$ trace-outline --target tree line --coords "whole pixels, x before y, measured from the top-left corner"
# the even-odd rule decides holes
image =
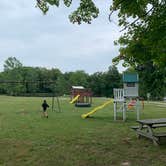
[[[53,94],[59,96],[66,94],[66,95],[70,95],[71,87],[72,85],[79,86],[83,86],[92,90],[94,96],[98,96],[113,97],[113,88],[123,88],[122,78],[122,74],[120,73],[115,65],[110,66],[107,71],[103,72],[96,72],[92,74],[89,74],[84,71],[79,70],[72,72],[68,72],[62,73],[59,69],[55,68],[50,69],[39,67],[31,67],[25,66],[18,60],[14,57],[9,57],[4,63],[4,71],[0,73],[0,94],[12,95],[16,96],[21,95],[31,96],[31,95],[35,96],[40,95],[49,95],[49,96]],[[166,95],[166,86],[165,73],[164,71],[154,67],[153,65],[147,64],[147,68],[141,71],[137,71],[133,68],[128,68],[125,72],[138,72],[140,81],[139,89],[140,91],[140,96],[146,98],[146,94],[151,92],[151,96],[155,99],[160,99]],[[3,82],[8,80],[8,83]]]
[[[166,97],[166,31],[166,9],[165,11],[166,1],[164,0],[113,0],[107,3],[108,7],[110,7],[110,13],[108,17],[111,25],[112,22],[117,22],[118,26],[121,27],[121,31],[125,33],[116,41],[115,40],[115,45],[119,45],[119,55],[113,59],[113,64],[117,64],[121,61],[125,67],[132,67],[132,69],[138,72],[140,79],[140,95],[145,97],[147,93],[151,93],[151,96],[157,99],[161,98],[165,95]],[[69,19],[71,23],[80,25],[83,23],[91,24],[93,20],[97,18],[100,12],[99,7],[94,0],[79,0],[79,4],[73,12],[69,14]],[[37,5],[43,12],[45,14],[49,11],[49,7],[54,6],[59,7],[60,3],[64,3],[66,7],[74,6],[75,2],[71,0],[37,0]],[[113,13],[117,13],[117,20],[113,17]]]
[[[92,90],[94,96],[102,96],[113,97],[113,88],[115,87],[117,88],[121,86],[121,75],[118,71],[116,66],[109,67],[108,71],[104,72],[97,72],[93,74],[89,74],[84,71],[80,70],[73,72],[68,72],[62,73],[59,69],[55,68],[50,69],[39,67],[31,67],[23,66],[20,61],[13,57],[9,57],[4,63],[4,71],[0,73],[0,93],[2,94],[13,95],[17,96],[18,95],[29,95],[46,94],[50,94],[55,93],[55,95],[65,95],[63,94],[69,95],[71,90],[71,86],[75,85],[76,86],[83,86]]]

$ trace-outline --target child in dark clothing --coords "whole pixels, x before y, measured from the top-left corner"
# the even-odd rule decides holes
[[[43,112],[44,117],[47,117],[48,119],[47,109],[49,106],[46,101],[45,99],[42,104]]]

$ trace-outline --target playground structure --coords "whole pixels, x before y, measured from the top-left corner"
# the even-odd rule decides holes
[[[113,100],[110,100],[101,105],[96,107],[91,111],[85,114],[83,114],[80,116],[84,119],[87,118],[91,115],[97,111],[102,109],[109,104],[113,103]]]
[[[62,112],[60,103],[59,98],[59,97],[55,95],[55,85],[56,81],[42,81],[38,80],[32,81],[34,80],[30,81],[24,81],[10,80],[11,81],[6,80],[2,80],[1,79],[0,84],[11,84],[9,85],[17,84],[28,85],[26,84],[34,85],[38,84],[36,85],[43,84],[41,85],[48,84],[54,85],[53,86],[51,95],[52,99],[52,102],[51,107],[52,111],[61,112]]]
[[[126,114],[127,110],[131,110],[132,109],[136,110],[136,117],[138,121],[140,118],[139,100],[138,89],[138,79],[139,81],[138,74],[136,73],[124,73],[123,76],[123,89],[116,89],[116,88],[112,91],[114,91],[114,120],[117,120],[117,112],[122,112],[123,121],[126,121]],[[129,100],[129,102],[127,105],[127,100]]]
[[[136,100],[134,99],[130,101],[127,106],[128,110],[130,110],[134,109],[134,107],[136,104]]]
[[[59,97],[57,95],[56,98],[54,94],[52,97],[52,111],[61,112],[62,112],[60,104]],[[57,104],[57,107],[55,107],[55,104]],[[56,100],[55,101],[55,99],[56,99]]]
[[[71,93],[71,99],[70,103],[73,104],[71,103],[75,103],[75,106],[78,107],[91,107],[92,101],[92,93],[90,89],[86,89],[82,86],[72,86]]]
[[[102,109],[109,104],[114,103],[114,120],[117,120],[117,112],[122,112],[123,121],[126,121],[126,114],[127,110],[131,110],[136,111],[136,119],[139,120],[140,118],[140,103],[138,93],[138,74],[134,73],[124,73],[123,76],[123,84],[124,88],[119,89],[115,88],[113,90],[114,96],[114,100],[110,100],[101,105],[96,107],[91,111],[85,114],[83,114],[80,116],[84,119],[88,117],[97,111]],[[142,99],[142,108],[144,108],[144,103]],[[129,101],[128,103],[126,102]]]
[[[72,104],[76,101],[77,101],[80,96],[81,95],[77,95],[77,96],[73,98],[70,102],[70,104]]]

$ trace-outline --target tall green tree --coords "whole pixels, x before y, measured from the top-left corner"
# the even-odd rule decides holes
[[[166,0],[112,0],[109,5],[110,7],[110,13],[109,17],[110,21],[113,12],[118,12],[118,23],[124,33],[115,44],[118,44],[120,47],[119,51],[119,55],[113,59],[114,64],[118,64],[122,60],[124,61],[123,66],[131,66],[137,70],[140,73],[142,81],[146,85],[146,89],[152,88],[152,93],[157,96],[166,95],[166,92],[160,89],[165,89],[165,83],[166,63],[166,8]],[[99,10],[96,6],[93,0],[80,0],[80,4],[74,12],[69,15],[69,18],[72,23],[76,23],[81,24],[82,22],[91,23],[92,20],[98,16]],[[38,5],[45,14],[48,10],[49,5],[54,5],[59,6],[60,0],[38,0]],[[63,0],[64,4],[68,7],[72,4],[72,0]],[[153,69],[149,75],[150,78],[144,77],[149,71],[149,68]],[[150,85],[148,80],[156,80],[150,83],[152,84]],[[156,85],[161,86],[161,88],[157,88]],[[146,66],[150,63],[150,67]],[[152,87],[156,87],[155,89]]]
[[[94,96],[105,96],[106,83],[105,80],[105,74],[102,72],[96,72],[90,76],[88,80],[89,88],[91,88],[92,91]]]
[[[9,81],[12,80],[22,81],[22,76],[20,72],[20,68],[21,69],[23,65],[22,64],[17,58],[13,57],[9,57],[6,61],[5,59],[4,65],[3,80]],[[13,95],[18,95],[20,93],[24,93],[25,91],[25,87],[21,84],[15,84],[10,83],[6,84],[3,84],[3,91],[8,94]]]
[[[155,66],[151,63],[148,63],[144,65],[144,70],[142,70],[138,71],[140,79],[139,83],[140,95],[145,98],[147,97],[147,93],[150,93],[151,95],[151,99],[157,100],[161,99],[160,100],[166,95],[166,72],[161,68],[157,66]]]
[[[71,88],[68,83],[68,80],[65,79],[64,74],[61,75],[57,78],[55,91],[56,95],[59,95],[70,94],[70,90]]]
[[[151,99],[156,100],[156,99],[159,100],[159,99],[162,100],[162,99],[166,94],[166,72],[161,68],[157,66],[154,66],[152,62],[148,62],[144,64],[143,69],[139,70],[132,67],[128,68],[125,72],[137,72],[139,75],[139,95],[144,98],[146,99],[147,97],[147,93],[150,93],[151,95]]]
[[[105,96],[108,97],[113,97],[113,89],[116,88],[121,88],[122,86],[122,76],[119,72],[116,66],[110,66],[107,72],[105,72],[105,85],[106,83],[105,88]]]
[[[4,69],[5,71],[10,70],[17,68],[18,68],[22,67],[22,63],[16,58],[14,57],[9,57],[6,61],[5,59],[4,65]]]
[[[82,86],[87,87],[88,83],[87,81],[88,75],[88,74],[81,70],[79,70],[77,71],[68,73],[70,74],[69,81],[71,86],[75,85],[78,86]]]
[[[5,93],[11,95],[15,95],[15,96],[20,94],[21,93],[25,93],[26,90],[24,85],[20,83],[14,83],[10,82],[12,83],[5,83],[1,85],[3,85],[3,89]],[[20,72],[20,68],[16,68],[8,70],[7,70],[3,72],[3,80],[11,82],[9,81],[22,81],[23,79],[23,78]]]
[[[38,72],[36,68],[31,67],[27,67],[23,66],[22,68],[19,68],[19,73],[21,74],[22,78],[22,80],[20,80],[24,83],[22,83],[25,87],[25,93],[37,93],[35,92],[39,91],[39,87],[37,83],[29,83],[31,82],[38,81]]]

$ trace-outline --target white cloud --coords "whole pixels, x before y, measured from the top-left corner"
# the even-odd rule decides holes
[[[113,41],[118,39],[120,35],[118,27],[114,24],[110,24],[108,20],[109,6],[110,1],[97,1],[97,3],[101,8],[102,14],[90,25],[84,24],[79,26],[71,24],[68,19],[68,15],[74,8],[70,9],[62,7],[58,8],[52,7],[47,15],[43,16],[40,10],[35,7],[35,0],[17,0],[13,1],[7,0],[0,0],[0,18],[1,22],[0,41],[0,67],[2,71],[3,61],[10,56],[15,56],[25,65],[50,67],[57,67],[64,71],[78,70],[81,69],[91,73],[98,71],[106,70],[111,63],[112,58],[118,55],[118,48],[113,45]]]

